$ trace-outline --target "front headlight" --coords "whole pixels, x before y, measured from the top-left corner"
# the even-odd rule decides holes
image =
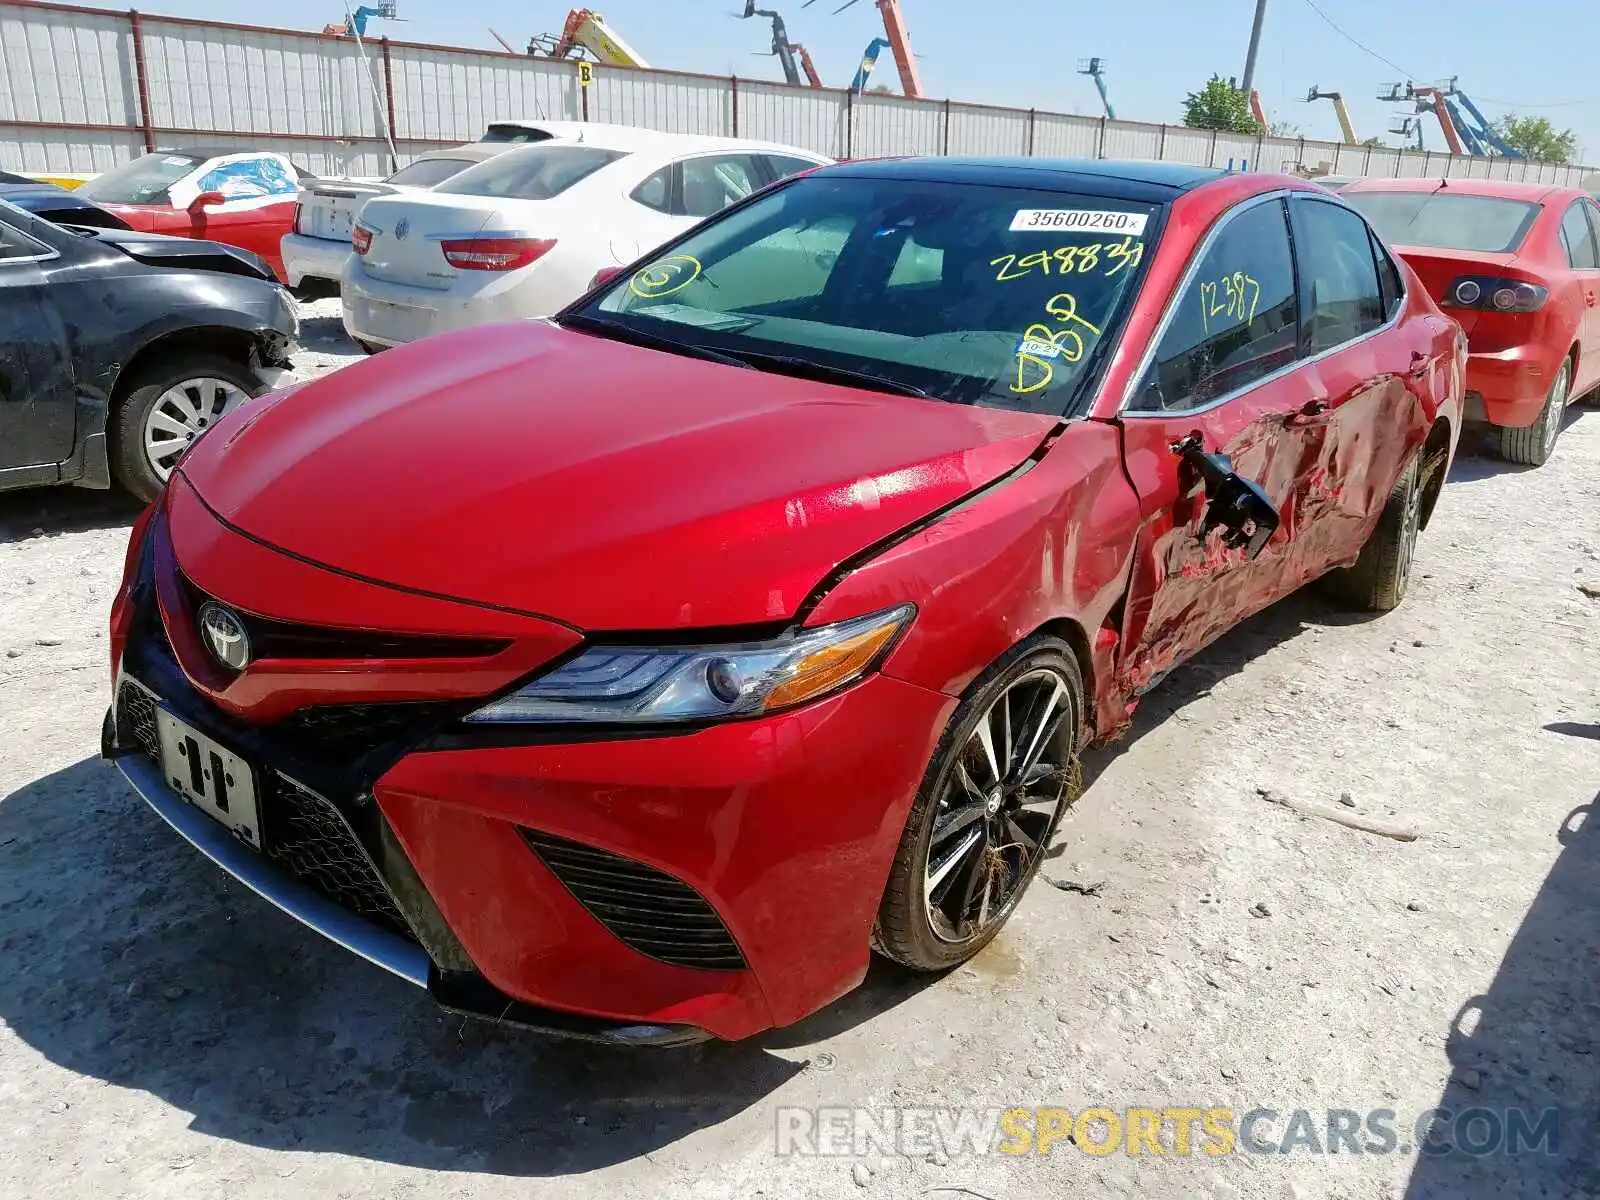
[[[645,723],[703,721],[767,713],[815,699],[850,683],[878,664],[915,614],[912,604],[810,630],[794,631],[770,642],[720,646],[592,647],[556,669],[465,717],[471,723]]]

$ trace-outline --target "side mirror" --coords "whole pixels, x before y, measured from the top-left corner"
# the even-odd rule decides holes
[[[1257,558],[1279,526],[1280,518],[1275,506],[1257,483],[1236,473],[1230,459],[1222,453],[1205,451],[1199,435],[1195,433],[1174,446],[1183,460],[1200,474],[1208,501],[1201,536],[1206,538],[1214,528],[1222,528],[1224,546],[1244,550],[1249,559]]]
[[[595,273],[590,283],[590,291],[611,281],[621,274],[625,268],[618,266],[602,267]]]
[[[223,205],[226,201],[226,197],[220,192],[214,191],[200,192],[187,206],[187,210],[191,216],[199,217],[207,207]]]

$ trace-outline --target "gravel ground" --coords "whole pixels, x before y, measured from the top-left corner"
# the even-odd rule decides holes
[[[94,754],[107,696],[104,625],[132,511],[110,496],[68,490],[0,496],[0,998],[0,1196],[456,1197],[1057,1195],[1386,1197],[1597,1196],[1600,1029],[1600,796],[1600,602],[1579,587],[1600,585],[1600,412],[1574,411],[1553,464],[1533,472],[1463,455],[1421,545],[1414,592],[1394,615],[1357,621],[1298,595],[1233,632],[1147,698],[1129,740],[1090,756],[1087,793],[1066,822],[1046,874],[1095,894],[1036,885],[1003,936],[969,967],[930,981],[875,968],[866,986],[803,1024],[740,1044],[629,1054],[560,1044],[443,1017],[409,987],[328,946],[217,873],[171,833]],[[1050,1154],[887,1153],[874,1141],[840,1157],[775,1155],[780,1107],[1004,1106],[1273,1108],[1258,1135],[1275,1145],[1299,1108],[1323,1131],[1326,1109],[1396,1110],[1394,1153],[1175,1155],[1091,1155],[1062,1140]],[[1410,1142],[1416,1115],[1435,1107],[1561,1109],[1556,1153],[1474,1160],[1420,1157]],[[310,375],[355,357],[329,301],[307,307],[299,367]],[[1412,842],[1345,827],[1324,814],[1417,830]]]

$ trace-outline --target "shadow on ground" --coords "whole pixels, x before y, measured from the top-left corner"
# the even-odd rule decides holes
[[[21,788],[0,802],[0,979],[0,1023],[47,1059],[71,1072],[151,1093],[189,1114],[197,1131],[264,1148],[331,1152],[408,1166],[529,1176],[580,1172],[638,1157],[731,1118],[807,1068],[792,1051],[879,1016],[930,983],[878,965],[863,987],[804,1023],[745,1042],[661,1051],[624,1051],[557,1041],[444,1015],[420,992],[326,943],[215,870],[141,804],[112,767],[88,759]]]
[[[1474,483],[1507,473],[1516,474],[1538,470],[1539,468],[1507,461],[1499,456],[1497,445],[1497,435],[1490,431],[1468,429],[1461,437],[1456,458],[1452,464],[1447,483]],[[1563,420],[1563,437],[1585,414],[1585,409],[1594,403],[1592,399],[1569,406]],[[1558,441],[1555,453],[1558,457],[1562,451]]]
[[[1563,849],[1513,939],[1488,992],[1465,1002],[1448,1031],[1447,1049],[1454,1072],[1435,1105],[1441,1111],[1427,1140],[1433,1152],[1420,1155],[1406,1191],[1407,1200],[1489,1200],[1507,1195],[1600,1196],[1600,985],[1600,798],[1574,811],[1552,835]],[[1528,1132],[1520,1154],[1509,1154],[1503,1142],[1515,1125]],[[1548,1129],[1553,1135],[1547,1143],[1537,1136]]]
[[[118,490],[97,490],[72,487],[54,487],[22,490],[0,494],[0,544],[34,537],[45,536],[130,525],[142,509],[141,503]]]

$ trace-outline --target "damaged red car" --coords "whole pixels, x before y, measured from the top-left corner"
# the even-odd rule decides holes
[[[977,953],[1016,909],[1068,804],[1081,748],[1123,730],[1141,693],[1232,625],[1318,576],[1358,609],[1398,604],[1460,430],[1464,338],[1356,212],[1315,184],[1161,164],[927,159],[831,166],[759,192],[595,289],[553,320],[480,328],[424,340],[233,411],[197,441],[134,533],[111,625],[115,693],[103,747],[156,812],[221,866],[310,927],[428,991],[442,1006],[572,1036],[639,1045],[741,1037],[803,1018],[861,982],[873,950],[916,970],[944,969]]]

